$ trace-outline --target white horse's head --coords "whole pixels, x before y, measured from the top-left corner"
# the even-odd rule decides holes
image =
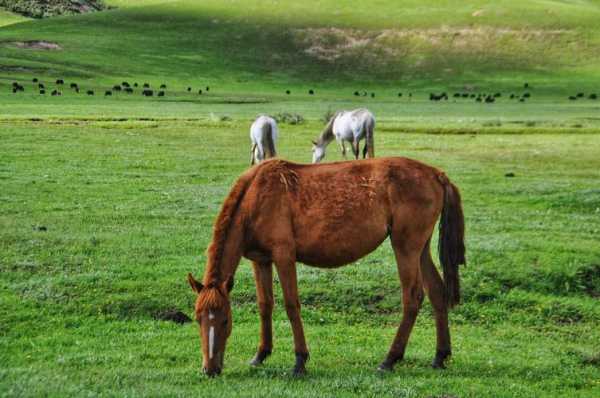
[[[318,163],[320,163],[325,156],[325,147],[324,145],[320,145],[314,141],[312,141],[313,145],[312,150],[313,154],[312,158],[312,162],[313,164]]]

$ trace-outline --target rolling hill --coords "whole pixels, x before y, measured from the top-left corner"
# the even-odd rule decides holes
[[[503,86],[521,85],[523,81],[531,81],[562,92],[575,85],[600,84],[600,1],[475,1],[467,3],[451,1],[420,2],[411,0],[400,3],[391,1],[360,2],[355,0],[307,2],[250,0],[246,1],[129,1],[106,1],[117,9],[89,14],[22,22],[0,28],[0,76],[6,79],[35,75],[69,77],[107,81],[134,76],[141,78],[168,78],[172,81],[216,81],[230,86],[263,87],[316,84],[335,87],[348,86],[359,82],[384,87],[395,84],[418,87],[462,86],[472,84]],[[15,47],[13,42],[42,40],[57,43],[62,50],[42,51]]]

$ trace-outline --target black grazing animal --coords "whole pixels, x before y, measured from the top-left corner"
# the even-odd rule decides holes
[[[206,86],[205,91],[207,91],[207,93],[210,89],[210,87],[208,86]]]
[[[130,84],[126,81],[125,81],[121,83],[121,86],[126,87],[130,87]]]
[[[514,99],[516,97],[514,93],[513,92],[510,96],[510,99]]]
[[[286,94],[289,95],[291,94],[291,91],[290,90],[286,90]]]
[[[202,95],[203,92],[202,89],[199,89],[198,91],[198,95]]]
[[[117,91],[121,91],[122,89],[120,85],[115,85],[114,87],[113,85],[113,90]]]
[[[578,100],[577,99],[577,97],[575,96],[569,96],[568,99],[572,101]]]
[[[397,95],[399,96],[397,97],[402,97],[403,93],[401,92],[400,91]]]
[[[143,95],[148,97],[153,96],[154,93],[153,90],[147,89],[143,90],[142,93]]]
[[[482,97],[480,96],[479,95],[476,99],[477,102],[482,102]]]
[[[469,94],[467,93],[462,93],[462,98],[468,98],[469,96]]]
[[[166,89],[167,88],[166,83],[165,85],[164,83],[160,85],[160,89]]]
[[[309,89],[308,94],[310,95],[314,95],[314,90],[313,89]]]
[[[493,96],[489,95],[485,98],[485,103],[493,103],[495,102],[495,98]]]
[[[78,87],[79,86],[75,83],[71,83],[70,86],[71,89],[74,89]]]
[[[494,94],[494,97],[499,98],[497,97],[501,97],[501,93],[499,92],[498,92]]]
[[[108,90],[106,90],[104,95],[107,96],[112,96],[112,91]]]
[[[40,89],[39,94],[41,95],[45,95],[45,93],[46,93],[44,89]]]
[[[144,83],[143,86],[143,88],[149,88],[150,87],[149,83]]]
[[[589,99],[594,100],[596,100],[598,97],[596,93],[593,93],[589,95]]]
[[[38,85],[39,90],[40,89],[44,89],[45,88],[44,84],[40,83]]]
[[[375,94],[373,91],[371,94],[371,98],[375,98]]]
[[[190,92],[191,92],[192,88],[193,87],[187,87],[187,91]]]
[[[133,88],[129,87],[126,87],[124,90],[126,93],[131,94],[133,93]]]
[[[165,96],[165,92],[161,90],[161,91],[158,92],[157,96],[159,97],[163,97]]]
[[[38,78],[33,78],[32,81],[33,83],[37,83],[38,82]]]
[[[134,82],[133,86],[136,87],[138,87],[138,83],[136,82]]]
[[[359,96],[361,94],[357,91],[356,91],[352,94],[355,96]]]
[[[76,93],[79,93],[80,91],[79,87],[76,87],[75,90]]]
[[[459,93],[454,93],[453,96],[454,98],[458,98],[461,97],[461,94]]]
[[[578,98],[583,98],[584,97],[584,93],[581,93],[581,92],[576,95]]]
[[[523,98],[530,98],[531,96],[532,95],[528,92],[527,92],[523,94]]]
[[[55,83],[58,85],[62,85],[64,84],[64,80],[62,79],[57,79]]]
[[[92,95],[92,96],[94,95],[94,91],[92,90],[87,90],[86,94],[88,95]]]
[[[524,83],[524,87],[525,89],[529,88],[529,84],[528,83]]]
[[[525,98],[521,98],[520,97],[519,102],[525,102]]]
[[[55,91],[54,89],[51,93],[51,96],[61,96],[62,94],[61,92],[55,89]]]

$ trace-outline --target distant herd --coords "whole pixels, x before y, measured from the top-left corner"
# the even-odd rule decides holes
[[[490,104],[495,102],[498,98],[502,97],[502,92],[496,92],[491,93],[483,92],[471,92],[474,90],[467,90],[469,91],[455,92],[451,94],[444,92],[436,93],[431,91],[428,95],[429,100],[433,102],[443,101],[447,101],[451,98],[455,101],[459,99],[471,99],[477,102]],[[115,93],[123,92],[129,94],[134,94],[135,90],[140,85],[136,82],[130,84],[126,80],[103,91],[105,97],[111,96]],[[142,85],[140,93],[146,97],[152,97],[156,94],[157,97],[165,97],[167,94],[167,85],[163,82],[157,90],[153,89],[150,84],[146,82]],[[526,91],[521,94],[513,93],[507,95],[508,99],[524,102],[532,97],[529,84],[525,83],[523,87]],[[571,101],[587,98],[591,100],[598,100],[598,94],[594,93],[589,93],[579,92],[566,98]],[[56,87],[49,93],[53,96],[60,96],[64,93],[61,90],[65,83],[64,79],[56,79],[55,83]],[[33,89],[38,91],[40,95],[46,95],[46,85],[40,82],[38,78],[33,78],[32,82],[34,85]],[[12,93],[16,94],[20,92],[25,92],[25,85],[15,81],[11,86]],[[376,98],[376,92],[358,91],[353,91],[353,95],[357,97],[367,97]],[[198,96],[210,91],[209,85],[202,89],[194,89],[188,85],[186,89],[187,93],[196,92]],[[69,86],[72,91],[76,93],[80,93],[80,86],[76,83],[72,82]],[[95,95],[94,89],[86,89],[85,93],[91,96]],[[413,100],[413,92],[408,92],[405,97],[409,100]],[[310,89],[306,92],[310,95],[316,95],[315,89]],[[288,89],[284,91],[286,95],[291,95],[292,91]],[[404,97],[404,92],[398,92],[397,97]]]

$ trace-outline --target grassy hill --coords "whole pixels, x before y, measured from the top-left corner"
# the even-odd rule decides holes
[[[462,2],[378,1],[374,2],[322,0],[317,3],[288,1],[206,1],[139,2],[113,1],[106,2],[119,9],[91,14],[20,23],[0,29],[0,55],[5,72],[19,66],[19,76],[38,75],[108,80],[130,77],[168,79],[177,82],[211,81],[233,86],[264,86],[275,87],[317,84],[338,87],[361,83],[384,88],[391,84],[413,87],[441,87],[474,84],[513,87],[527,80],[560,91],[572,85],[600,84],[600,1],[484,1]],[[45,40],[58,43],[64,50],[52,52],[17,49],[9,43],[16,40]]]

